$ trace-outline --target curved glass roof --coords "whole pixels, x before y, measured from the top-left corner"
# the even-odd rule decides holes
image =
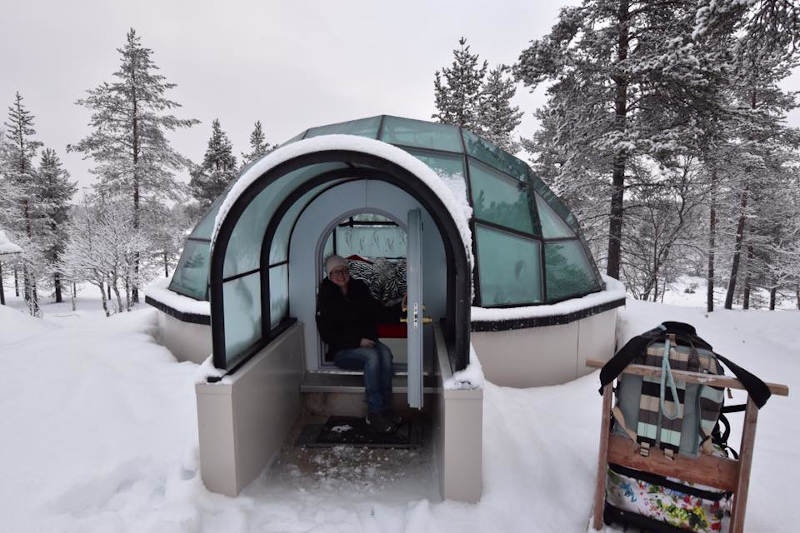
[[[552,303],[602,290],[603,283],[593,259],[582,238],[577,220],[548,187],[537,177],[526,163],[484,139],[462,128],[425,121],[382,115],[308,129],[284,144],[327,134],[350,134],[376,139],[401,148],[427,165],[445,181],[457,180],[463,183],[473,215],[470,224],[473,235],[473,254],[476,259],[474,275],[474,305],[484,307],[514,307]],[[209,249],[215,219],[225,193],[211,207],[188,237],[170,286],[173,291],[200,300],[208,300]],[[322,168],[307,167],[304,171],[325,172],[331,170],[330,165]],[[291,220],[278,230],[289,231]],[[310,198],[314,190],[305,195]]]

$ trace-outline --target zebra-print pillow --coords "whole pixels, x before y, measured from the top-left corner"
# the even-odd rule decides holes
[[[402,260],[395,262],[382,259],[378,259],[374,263],[358,260],[348,260],[351,277],[364,280],[373,296],[383,304],[390,304],[402,298],[406,291],[406,261]]]
[[[402,298],[406,291],[406,264],[405,260],[395,261],[380,260],[375,263],[376,270],[379,274],[381,281],[381,295],[379,299],[384,303],[391,303]]]
[[[377,283],[377,275],[373,264],[359,260],[348,260],[349,271],[352,278],[360,279],[365,282],[371,293],[376,299],[379,299],[379,292],[376,287]]]

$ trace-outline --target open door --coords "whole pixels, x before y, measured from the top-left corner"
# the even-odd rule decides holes
[[[407,329],[408,403],[410,407],[419,409],[423,408],[423,313],[422,290],[423,283],[422,272],[422,225],[421,212],[418,208],[408,211],[407,223]]]

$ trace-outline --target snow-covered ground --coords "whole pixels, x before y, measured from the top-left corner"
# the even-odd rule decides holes
[[[44,305],[45,318],[36,321],[22,313],[20,299],[9,297],[10,307],[0,306],[0,364],[4,371],[0,394],[0,531],[17,532],[246,532],[561,532],[587,532],[595,477],[600,411],[597,372],[562,386],[522,389],[503,388],[486,382],[484,413],[484,493],[478,505],[436,501],[431,495],[431,472],[424,472],[425,461],[406,451],[399,470],[364,452],[338,450],[340,462],[310,457],[307,465],[284,464],[256,480],[236,499],[207,492],[198,475],[194,383],[200,372],[198,365],[178,362],[154,340],[156,312],[146,307],[105,319],[91,289],[86,289],[75,313],[68,304]],[[796,518],[790,504],[800,471],[800,419],[795,398],[800,382],[800,311],[716,311],[708,315],[703,311],[704,291],[698,288],[696,307],[630,302],[621,315],[618,332],[623,339],[670,319],[690,322],[719,351],[768,381],[786,383],[791,389],[790,397],[773,397],[763,409],[759,421],[745,530],[755,532],[797,531]]]

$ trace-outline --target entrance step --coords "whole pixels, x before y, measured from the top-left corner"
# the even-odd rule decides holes
[[[301,387],[301,393],[339,393],[364,394],[363,374],[358,374],[332,372],[306,372]],[[436,393],[441,392],[436,375],[423,375],[423,394]],[[393,380],[393,393],[407,394],[407,375],[394,375]]]

